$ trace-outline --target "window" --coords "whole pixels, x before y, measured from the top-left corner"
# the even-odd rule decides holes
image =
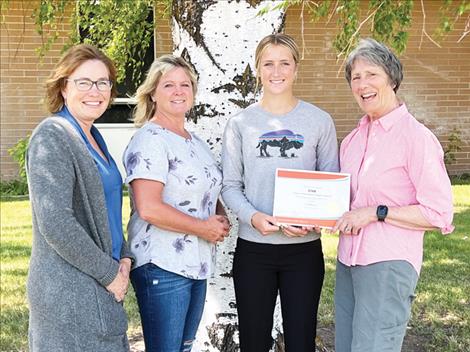
[[[117,84],[117,88],[118,94],[112,104],[107,110],[95,123],[102,124],[116,123],[121,124],[131,123],[132,114],[135,104],[130,97],[134,95],[138,87],[145,77],[146,72],[147,72],[154,60],[154,34],[152,33],[149,47],[148,47],[143,59],[144,63],[141,69],[141,75],[139,81],[132,80],[132,68],[126,68],[126,76],[123,82]],[[147,18],[147,22],[153,24],[153,11],[149,11],[149,14]],[[88,34],[86,29],[80,28],[80,34],[81,38],[85,38]],[[136,54],[135,60],[139,60]]]

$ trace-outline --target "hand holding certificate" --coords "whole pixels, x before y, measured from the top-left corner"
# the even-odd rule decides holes
[[[350,197],[350,175],[343,173],[321,172],[316,171],[296,170],[278,168],[276,171],[274,203],[273,215],[280,225],[315,226],[330,228],[334,227],[336,222],[345,212],[349,211]]]

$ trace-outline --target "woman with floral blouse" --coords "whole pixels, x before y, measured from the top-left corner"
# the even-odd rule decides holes
[[[218,199],[222,184],[221,172],[208,147],[195,135],[184,128],[185,116],[192,106],[196,92],[196,76],[191,67],[181,58],[166,54],[152,64],[145,80],[136,93],[137,106],[134,115],[134,123],[140,128],[133,137],[124,154],[124,163],[127,173],[126,181],[130,187],[132,211],[128,229],[131,250],[136,258],[131,275],[131,280],[137,296],[142,322],[144,338],[147,352],[157,352],[190,351],[192,346],[203,311],[206,291],[206,280],[213,272],[215,265],[216,243],[222,241],[228,234],[230,226],[223,208]]]

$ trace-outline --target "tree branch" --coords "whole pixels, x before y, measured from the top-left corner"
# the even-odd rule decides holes
[[[339,0],[336,0],[335,5],[330,13],[330,15],[329,15],[326,23],[329,24],[333,16],[334,15],[339,4]]]
[[[470,35],[470,16],[469,14],[466,21],[464,30],[461,36],[457,41],[457,43],[460,43],[469,33]]]
[[[347,45],[346,48],[337,55],[338,57],[342,55],[344,53],[348,51],[355,37],[360,31],[362,27],[380,8],[384,3],[383,1],[382,1],[379,6],[362,21],[359,25],[355,32],[354,32],[349,40]]]
[[[420,50],[422,45],[424,35],[433,43],[438,47],[441,48],[441,46],[435,41],[430,37],[426,30],[426,15],[425,13],[423,0],[420,0],[421,4],[421,7],[423,16],[423,20],[421,36],[419,47]]]
[[[338,54],[337,53],[337,58],[338,58],[345,53],[347,53],[349,50],[355,37],[359,32],[364,24],[377,12],[384,3],[383,0],[378,7],[365,19],[360,23],[358,27],[349,40],[347,45],[345,49],[343,50]],[[337,77],[338,77],[344,65],[347,58],[346,54],[337,72]]]

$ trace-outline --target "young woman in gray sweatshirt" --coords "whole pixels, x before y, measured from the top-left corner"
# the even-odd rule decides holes
[[[290,226],[280,229],[272,216],[273,206],[275,170],[279,167],[286,168],[337,172],[338,168],[337,141],[335,128],[330,115],[313,105],[298,99],[293,94],[293,84],[297,74],[299,58],[299,51],[294,39],[284,34],[273,34],[262,39],[257,48],[255,57],[258,81],[264,87],[260,102],[249,106],[229,120],[224,135],[222,159],[223,173],[223,183],[222,196],[227,206],[237,215],[239,222],[239,232],[233,267],[234,282],[238,311],[240,346],[242,352],[268,352],[273,344],[271,334],[276,297],[279,291],[281,302],[286,351],[307,352],[315,350],[317,311],[324,275],[324,263],[320,235],[312,228],[298,228]]]

